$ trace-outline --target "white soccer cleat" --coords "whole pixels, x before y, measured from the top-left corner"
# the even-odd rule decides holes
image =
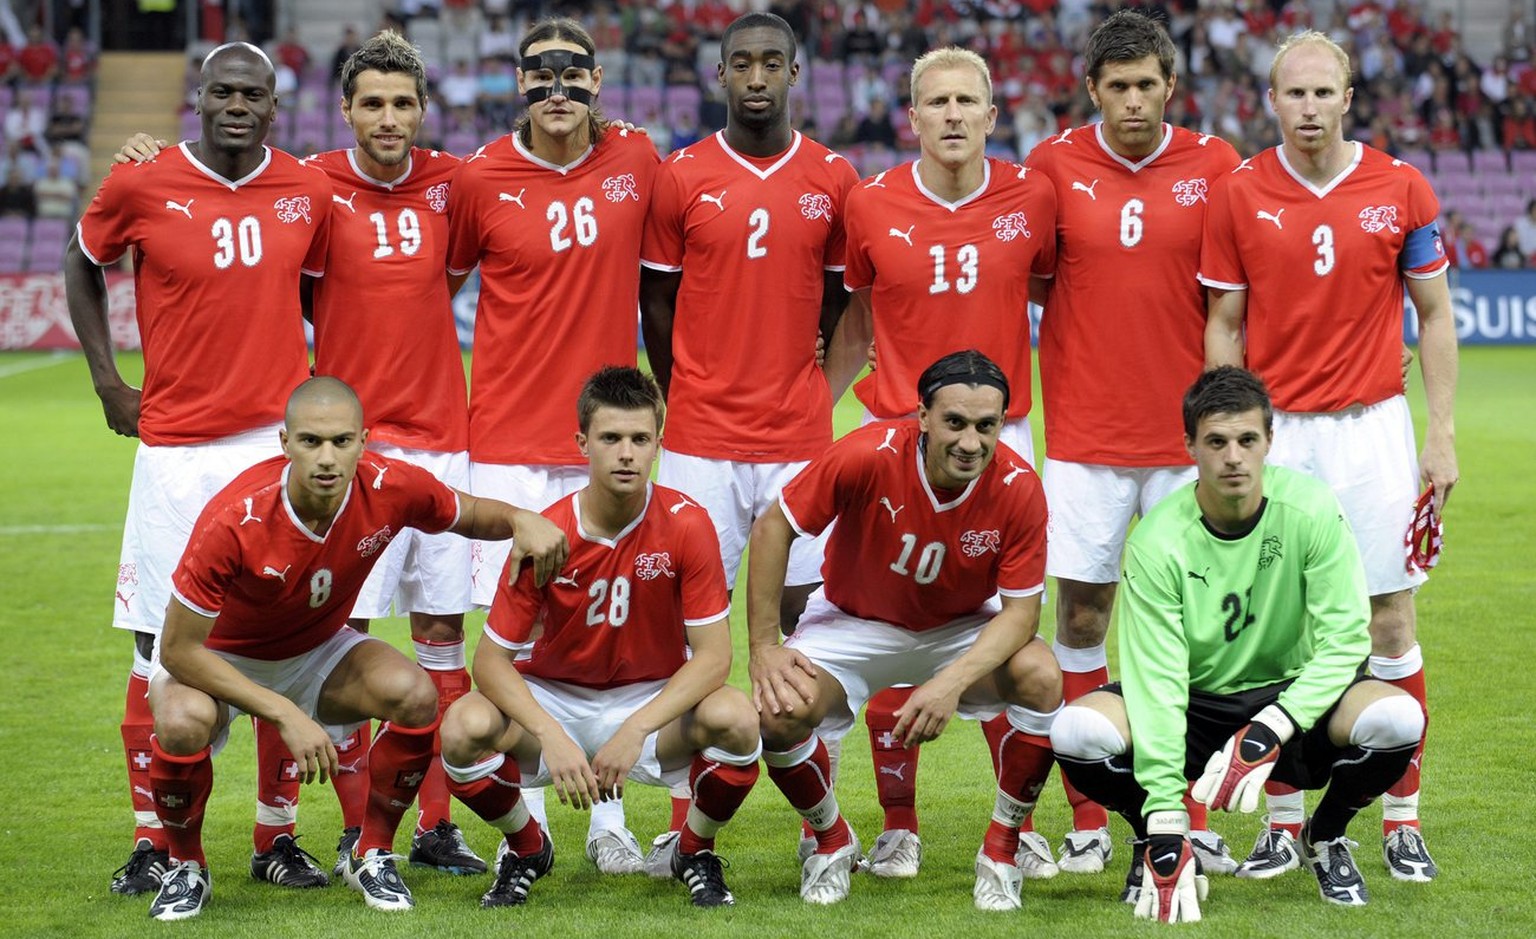
[[[1287,830],[1265,826],[1259,834],[1252,852],[1237,868],[1235,876],[1246,879],[1268,879],[1299,868],[1301,859],[1293,837]]]
[[[917,877],[920,868],[922,852],[920,837],[917,833],[906,829],[892,829],[881,833],[868,856],[866,863],[869,872],[880,877],[900,879]]]
[[[840,902],[848,897],[850,890],[850,877],[858,857],[858,848],[855,843],[838,849],[830,854],[814,853],[802,864],[801,898],[805,902],[817,905],[830,905]]]
[[[985,911],[1007,911],[1021,909],[1021,887],[1024,876],[1018,865],[995,861],[980,850],[975,861],[976,880],[973,889],[973,897],[976,908]]]
[[[1047,840],[1037,832],[1020,832],[1018,849],[1015,854],[1015,862],[1025,879],[1049,879],[1055,877],[1060,871]]]
[[[372,909],[389,912],[411,910],[414,906],[413,897],[401,878],[396,867],[396,856],[380,849],[372,849],[363,857],[351,856],[343,872],[343,877],[348,886],[362,893],[367,906]]]
[[[1414,826],[1402,825],[1385,837],[1383,844],[1383,857],[1391,876],[1397,881],[1425,883],[1434,879],[1438,872],[1437,865],[1430,855],[1420,830]]]
[[[150,917],[162,921],[174,921],[192,918],[200,914],[206,905],[211,894],[211,879],[208,871],[195,861],[183,861],[170,868],[164,875],[149,910]]]
[[[1090,874],[1102,872],[1113,855],[1112,839],[1107,827],[1089,831],[1069,831],[1064,838],[1058,863],[1059,871],[1078,874]]]
[[[676,855],[680,836],[679,831],[667,831],[657,836],[643,859],[643,867],[646,874],[655,879],[669,880],[673,878],[672,867],[672,859]]]
[[[1205,874],[1232,875],[1237,871],[1238,865],[1221,836],[1211,830],[1193,830],[1188,834],[1193,854],[1200,863]]]
[[[638,873],[645,869],[645,860],[638,841],[628,829],[604,829],[590,835],[586,843],[586,855],[602,874],[619,875]]]

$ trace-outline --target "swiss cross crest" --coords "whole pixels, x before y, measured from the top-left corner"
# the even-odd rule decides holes
[[[311,203],[308,196],[278,198],[274,203],[279,221],[286,223],[294,223],[301,219],[306,223],[311,223],[310,215]]]
[[[428,206],[435,212],[441,214],[446,211],[450,184],[446,181],[429,187],[425,192],[425,196]]]
[[[281,759],[277,776],[277,782],[289,781],[293,781],[300,778],[301,773],[299,765],[295,759]]]
[[[988,530],[982,531],[970,530],[963,533],[960,538],[961,551],[966,557],[977,558],[989,552],[998,552],[1000,544],[1000,530]]]
[[[671,578],[675,577],[669,552],[656,552],[637,555],[635,559],[635,573],[638,578],[645,581],[653,580],[661,576]]]
[[[1358,215],[1363,230],[1368,233],[1378,233],[1386,229],[1394,234],[1402,231],[1396,224],[1398,213],[1397,207],[1392,205],[1381,205],[1377,206],[1367,206],[1361,209]]]
[[[1033,237],[1027,226],[1027,220],[1023,212],[1014,212],[995,218],[992,225],[998,239],[1005,242],[1011,242],[1021,235],[1026,238]]]
[[[357,543],[357,550],[364,559],[370,557],[386,547],[393,538],[393,533],[390,526],[386,526],[362,539]]]
[[[805,193],[799,198],[798,202],[803,216],[808,220],[825,219],[829,221],[833,218],[832,204],[829,196],[823,193]]]
[[[118,586],[135,585],[139,583],[137,575],[136,563],[126,563],[120,565],[118,577]]]
[[[1192,178],[1173,183],[1172,190],[1176,203],[1184,207],[1191,207],[1198,203],[1207,201],[1207,182],[1205,178]]]
[[[639,201],[634,174],[625,173],[617,176],[604,179],[602,186],[606,198],[611,202],[618,203],[630,198]]]

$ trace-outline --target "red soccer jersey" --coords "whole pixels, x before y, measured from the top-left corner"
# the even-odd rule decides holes
[[[580,492],[557,502],[542,513],[566,532],[571,551],[562,571],[542,588],[535,587],[531,564],[523,568],[515,584],[509,585],[505,569],[485,626],[486,636],[504,647],[526,642],[538,622],[544,626],[528,661],[518,663],[523,673],[595,689],[670,678],[686,662],[686,627],[709,624],[728,617],[730,604],[715,531],[707,513],[678,491],[652,484],[642,514],[612,540],[587,534],[580,523]]]
[[[1056,194],[1043,175],[1006,161],[988,157],[982,186],[957,204],[945,202],[921,184],[914,161],[867,179],[850,192],[846,217],[847,247],[846,285],[851,291],[870,287],[878,367],[854,388],[858,397],[875,417],[894,418],[915,412],[918,402],[916,379],[931,363],[951,352],[974,347],[999,364],[1011,384],[1010,419],[1030,413],[1031,391],[1028,285],[1031,275],[1049,276],[1055,268]]]
[[[185,142],[148,163],[115,165],[77,226],[80,247],[98,265],[113,263],[132,248],[138,321],[145,361],[139,433],[147,445],[179,445],[205,442],[280,421],[288,394],[310,374],[299,297],[300,272],[323,275],[332,187],[323,174],[301,166],[295,158],[270,148],[258,169],[239,181],[227,181],[193,158]]]
[[[822,571],[827,599],[848,613],[915,631],[933,629],[979,611],[994,594],[1025,597],[1044,590],[1047,510],[1041,482],[1027,462],[1001,443],[987,469],[960,493],[932,489],[926,477],[917,421],[909,419],[868,424],[840,439],[783,488],[780,502],[793,527],[802,535],[818,535],[835,519]]]
[[[768,159],[746,157],[729,148],[721,131],[671,156],[658,171],[641,258],[646,267],[682,272],[676,303],[666,444],[669,450],[708,458],[762,462],[788,462],[812,459],[831,442],[831,400],[826,378],[813,359],[826,273],[844,268],[843,204],[858,175],[845,159],[797,132],[787,151]]]
[[[1125,466],[1187,465],[1179,403],[1185,390],[1202,369],[1206,298],[1196,278],[1209,185],[1240,162],[1235,150],[1225,140],[1165,125],[1162,146],[1136,163],[1112,152],[1098,124],[1072,129],[1038,144],[1025,164],[1046,174],[1057,194],[1057,267],[1040,328],[1040,362],[1047,456],[1062,461]]]
[[[635,365],[637,348],[639,259],[644,220],[659,157],[649,139],[612,126],[601,143],[568,167],[559,167],[536,158],[511,134],[486,145],[463,162],[450,191],[451,242],[448,263],[455,274],[482,267],[471,377],[470,454],[473,461],[489,463],[571,465],[584,464],[573,438],[577,428],[574,404],[584,380],[604,364]]]
[[[1268,385],[1275,407],[1292,412],[1334,412],[1356,404],[1372,404],[1403,392],[1400,356],[1404,310],[1403,276],[1428,279],[1448,267],[1441,242],[1433,233],[1440,207],[1430,185],[1414,167],[1357,142],[1355,161],[1324,188],[1315,188],[1289,166],[1278,147],[1243,162],[1214,186],[1202,247],[1199,278],[1207,287],[1246,291],[1246,362]]]
[[[408,174],[391,184],[364,176],[349,148],[306,158],[306,164],[324,169],[334,187],[327,276],[314,287],[315,373],[340,377],[356,390],[362,401],[371,442],[386,442],[408,448],[444,452],[464,451],[468,445],[468,407],[463,365],[446,279],[449,225],[447,211],[450,182],[460,160],[439,151],[414,148]]]
[[[216,650],[262,660],[277,660],[300,655],[323,643],[345,625],[366,578],[389,542],[407,526],[434,534],[452,527],[459,517],[459,499],[453,490],[416,465],[371,453],[365,454],[340,509],[323,537],[298,522],[287,496],[288,460],[277,456],[248,468],[211,500],[200,516],[173,579],[174,595],[193,611],[217,619],[205,645]]]

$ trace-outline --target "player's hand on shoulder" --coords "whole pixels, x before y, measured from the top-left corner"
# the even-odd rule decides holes
[[[628,121],[617,120],[612,123],[621,128],[626,132],[632,134],[636,133],[649,136],[648,130],[642,126],[634,124]]]
[[[316,721],[294,707],[291,715],[277,721],[280,736],[292,755],[298,769],[298,778],[301,783],[323,782],[339,773],[339,764],[337,752],[327,732]]]
[[[753,704],[760,713],[765,711],[772,714],[794,713],[798,710],[804,711],[814,699],[816,691],[815,668],[803,654],[787,646],[775,644],[751,647],[749,654],[749,676],[751,681]]]
[[[600,798],[604,801],[622,798],[624,785],[629,773],[640,757],[646,736],[625,722],[597,752],[592,759],[592,768],[596,776]]]
[[[114,386],[97,388],[97,392],[102,404],[104,414],[109,428],[119,435],[130,437],[139,437],[138,429],[142,398],[142,393],[139,388],[123,383]]]
[[[1208,896],[1208,880],[1199,868],[1186,832],[1182,834],[1165,832],[1150,834],[1145,849],[1143,882],[1134,911],[1135,917],[1170,923],[1196,922],[1201,919],[1200,903]]]
[[[515,580],[523,560],[532,560],[536,585],[542,587],[563,567],[569,551],[568,539],[561,529],[542,515],[526,510],[518,510],[514,517],[513,546],[511,552],[512,562],[509,566],[510,577]]]
[[[158,140],[143,132],[138,132],[128,139],[125,143],[113,156],[113,162],[118,164],[151,162],[163,150],[170,145],[166,140]]]
[[[589,809],[592,804],[600,800],[600,792],[597,778],[583,750],[561,729],[548,739],[540,738],[543,761],[551,776],[551,785],[562,803],[578,809]]]
[[[928,742],[940,736],[956,712],[963,689],[951,688],[939,675],[915,689],[908,701],[894,712],[897,720],[892,732],[902,740],[903,746],[911,746]]]

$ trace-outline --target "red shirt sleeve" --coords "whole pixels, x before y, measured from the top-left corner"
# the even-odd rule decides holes
[[[859,459],[858,447],[873,449],[867,444],[855,444],[869,436],[861,429],[837,441],[820,457],[810,463],[781,491],[780,504],[799,535],[817,536],[839,515],[844,493],[856,487],[865,474],[865,462]]]
[[[507,565],[503,567],[495,596],[484,628],[491,639],[502,645],[514,645],[528,642],[535,626],[540,620],[545,607],[543,592],[535,586],[533,565],[522,566],[515,583],[508,584],[509,567],[511,562],[510,556]]]
[[[393,461],[391,465],[402,475],[412,498],[410,509],[409,526],[428,533],[442,532],[452,527],[458,520],[461,509],[457,493],[427,470],[406,461]]]
[[[1028,495],[1015,505],[1009,540],[1004,546],[998,572],[998,590],[1009,596],[1026,596],[1040,591],[1044,586],[1047,537],[1048,511],[1040,480],[1032,471],[1015,481],[1015,486],[1028,481]],[[1018,463],[1023,466],[1024,461],[1019,458]]]
[[[1057,199],[1054,185],[1046,174],[1031,170],[1032,182],[1036,187],[1036,203],[1029,217],[1031,231],[1042,241],[1034,256],[1031,273],[1040,277],[1053,277],[1055,272],[1057,248],[1056,228],[1057,218]]]
[[[645,225],[640,259],[645,266],[672,271],[680,270],[684,261],[684,214],[682,202],[682,185],[672,163],[666,163],[657,172]]]
[[[845,249],[845,260],[844,283],[849,290],[859,290],[873,286],[875,272],[868,250],[866,232],[872,223],[868,216],[874,203],[856,188],[849,192],[846,202],[844,221]]]
[[[128,248],[140,239],[136,225],[138,218],[132,195],[146,184],[145,173],[139,170],[140,164],[124,164],[113,167],[80,219],[77,228],[80,245],[88,257],[98,265],[110,264],[120,259]]]
[[[447,270],[455,274],[466,274],[480,262],[482,250],[478,201],[472,197],[473,175],[470,169],[472,159],[465,159],[455,172],[449,190],[448,212],[449,218],[449,238],[447,256]]]
[[[1207,286],[1219,289],[1247,289],[1248,279],[1238,251],[1232,223],[1231,189],[1234,175],[1230,173],[1217,179],[1211,188],[1202,239],[1198,280]]]
[[[830,270],[845,269],[847,258],[847,234],[845,225],[849,193],[858,182],[857,173],[846,159],[839,159],[832,162],[836,176],[833,185],[834,216],[832,222],[832,227],[824,247],[823,258],[823,268]]]
[[[319,206],[309,248],[301,267],[303,272],[312,276],[323,276],[326,270],[331,219],[332,202],[331,195],[333,187],[329,179],[319,167],[313,167],[308,170],[320,175],[318,195],[315,201]]]
[[[223,608],[230,586],[235,580],[242,566],[242,553],[236,529],[224,517],[226,506],[219,504],[205,509],[172,577],[174,593],[194,611],[206,616],[214,616]]]
[[[717,536],[705,512],[691,513],[681,541],[684,559],[681,589],[682,610],[685,626],[703,626],[729,616],[731,602],[725,579]]]

